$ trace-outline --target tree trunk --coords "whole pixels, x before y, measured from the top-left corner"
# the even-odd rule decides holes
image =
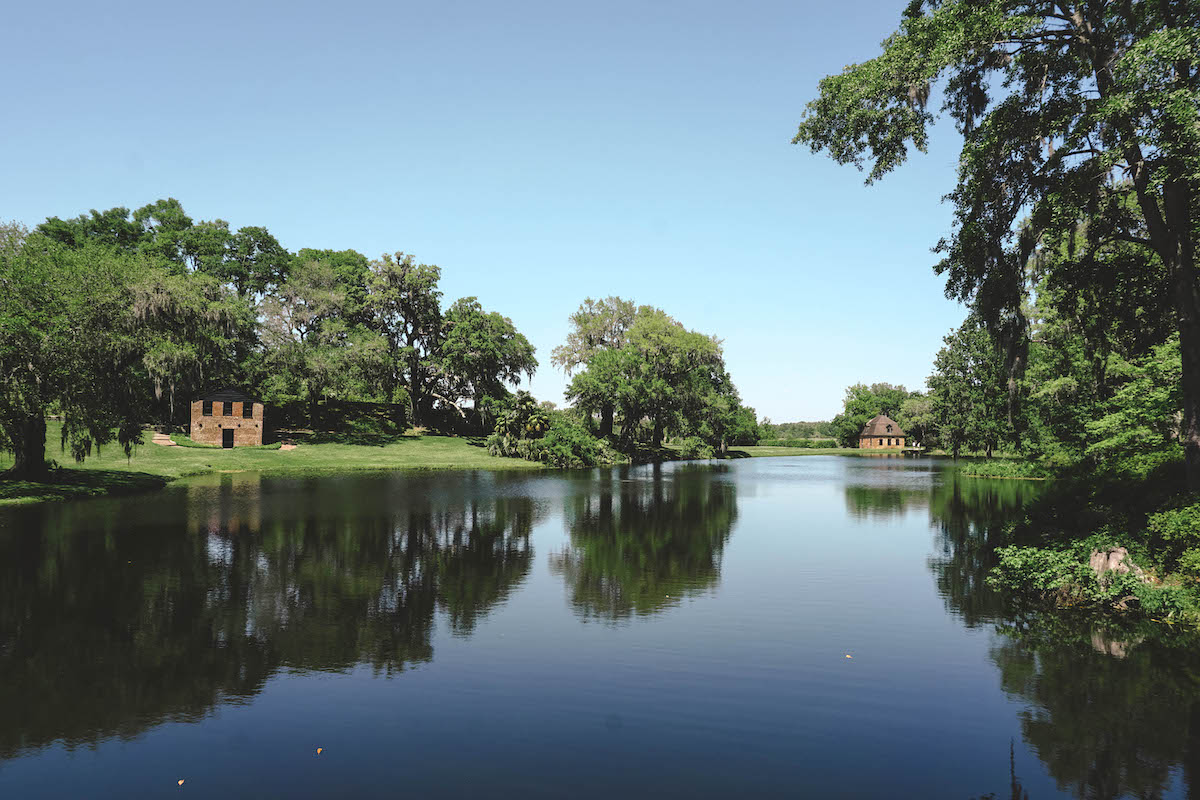
[[[1190,220],[1191,192],[1183,181],[1169,181],[1164,188],[1165,220],[1168,228],[1173,234],[1168,253],[1163,256],[1171,279],[1180,340],[1183,417],[1182,436],[1185,451],[1186,479],[1189,491],[1200,492],[1200,296],[1198,292]]]
[[[481,394],[474,395],[473,401],[475,414],[479,428],[479,432],[482,434],[487,434],[487,423],[483,406],[483,400],[485,396]]]
[[[425,399],[418,394],[415,380],[409,387],[409,397],[411,413],[410,427],[419,427],[424,424],[426,418],[425,407]]]
[[[314,433],[319,430],[319,393],[310,388],[309,395],[309,424]]]
[[[659,415],[655,415],[653,424],[652,443],[655,448],[661,447],[664,433],[663,426]]]
[[[600,436],[603,438],[611,437],[613,431],[614,419],[614,404],[610,403],[605,403],[601,409],[601,417]]]
[[[1192,270],[1180,269],[1175,281],[1176,304],[1178,315],[1181,348],[1183,423],[1181,434],[1185,452],[1187,483],[1190,492],[1200,492],[1200,304],[1197,300],[1194,278],[1190,274]]]
[[[409,360],[409,377],[408,384],[409,398],[412,410],[412,416],[411,427],[420,427],[426,419],[424,406],[425,399],[421,390],[421,381],[418,373],[419,365],[418,360],[414,358]]]
[[[48,476],[45,457],[46,423],[44,417],[38,415],[25,418],[20,424],[17,435],[13,439],[14,464],[4,475],[10,479],[36,481],[45,480]]]

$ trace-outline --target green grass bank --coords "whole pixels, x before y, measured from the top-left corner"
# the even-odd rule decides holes
[[[545,468],[540,462],[492,456],[479,440],[435,435],[377,436],[330,435],[316,436],[292,450],[253,448],[168,447],[151,444],[149,431],[128,459],[120,447],[112,444],[79,465],[59,449],[60,423],[49,422],[47,436],[47,457],[60,463],[52,482],[0,481],[0,506],[109,494],[120,494],[159,488],[175,478],[227,471],[253,471],[278,474],[295,474],[368,470],[422,469],[469,469],[536,470]],[[11,455],[0,452],[0,472],[12,464]]]

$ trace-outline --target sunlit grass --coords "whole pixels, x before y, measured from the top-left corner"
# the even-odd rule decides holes
[[[157,487],[174,478],[223,471],[254,471],[279,474],[338,472],[357,470],[432,469],[477,469],[536,470],[544,467],[538,462],[491,456],[478,439],[429,435],[356,437],[320,436],[300,444],[293,451],[258,448],[222,448],[168,447],[150,444],[150,433],[128,459],[118,445],[108,445],[78,465],[59,446],[60,423],[49,422],[46,457],[62,465],[54,483],[0,481],[0,505],[61,499]],[[0,472],[13,463],[10,453],[0,453]]]

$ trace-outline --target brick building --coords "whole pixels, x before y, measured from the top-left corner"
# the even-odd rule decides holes
[[[868,421],[862,430],[859,439],[859,448],[866,449],[889,449],[904,448],[906,435],[897,423],[885,415],[881,414]]]
[[[193,400],[191,407],[190,438],[194,441],[227,447],[262,445],[264,441],[264,403],[235,390],[223,389]]]

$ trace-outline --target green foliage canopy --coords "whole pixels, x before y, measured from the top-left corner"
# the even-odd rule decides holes
[[[1134,316],[1134,307],[1123,299],[1127,276],[1154,277],[1149,287],[1171,304],[1180,338],[1183,429],[1192,488],[1200,488],[1200,295],[1194,259],[1200,214],[1200,6],[1192,0],[1165,0],[1155,3],[1090,3],[1071,5],[1010,0],[912,0],[879,56],[821,80],[819,97],[809,104],[794,141],[868,171],[870,183],[904,162],[910,145],[924,152],[933,115],[927,105],[934,86],[944,89],[944,108],[964,138],[957,185],[948,197],[956,208],[953,232],[936,247],[943,257],[936,270],[947,277],[947,295],[969,302],[981,321],[1006,349],[1007,362],[1020,374],[1027,323],[1021,309],[1030,288],[1026,265],[1038,245],[1076,234],[1082,219],[1088,223],[1077,247],[1052,268],[1054,281],[1066,288],[1096,287]],[[1137,271],[1107,269],[1116,244],[1138,251]]]

